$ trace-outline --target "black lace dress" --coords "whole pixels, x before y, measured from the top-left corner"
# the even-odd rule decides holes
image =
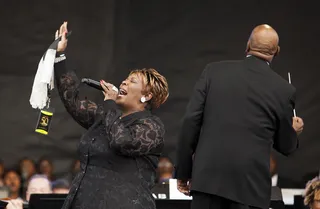
[[[138,112],[121,118],[121,112],[114,101],[108,100],[101,105],[96,104],[88,99],[82,100],[78,99],[78,91],[79,81],[74,72],[66,70],[65,60],[55,64],[55,74],[57,86],[60,96],[67,110],[74,119],[82,126],[89,130],[81,137],[78,151],[81,163],[81,172],[77,174],[73,181],[71,189],[62,209],[151,209],[155,208],[155,203],[151,191],[155,181],[155,171],[159,155],[161,154],[164,144],[164,126],[160,119],[147,111]]]

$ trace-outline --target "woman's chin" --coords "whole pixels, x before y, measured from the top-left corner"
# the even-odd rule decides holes
[[[124,103],[124,99],[120,97],[117,97],[117,99],[115,101],[117,105],[122,106]]]

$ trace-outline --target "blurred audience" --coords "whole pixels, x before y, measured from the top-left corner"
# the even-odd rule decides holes
[[[21,174],[22,185],[21,189],[21,193],[22,193],[24,198],[25,198],[25,194],[27,189],[28,183],[32,175],[36,174],[36,165],[34,161],[31,159],[26,157],[22,159],[21,159],[19,163],[19,170]]]
[[[35,174],[37,175],[32,176],[29,182],[26,193],[26,200],[29,201],[30,199],[31,194],[48,194],[52,193],[51,183],[47,176],[45,175],[41,175]]]
[[[51,182],[55,179],[53,173],[54,171],[52,161],[46,157],[42,157],[39,161],[38,166],[38,170],[41,174],[36,174],[37,172],[36,165],[32,159],[28,158],[24,158],[19,161],[18,171],[12,169],[8,170],[4,173],[4,164],[0,159],[0,186],[5,186],[5,190],[9,191],[8,195],[2,197],[2,200],[8,202],[6,209],[23,209],[24,198],[28,203],[32,194],[48,194],[52,193],[59,194],[68,194],[70,185],[69,180],[61,179]],[[80,163],[77,159],[72,165],[72,168],[69,176],[72,177],[80,170]],[[25,189],[22,189],[24,185]]]
[[[36,164],[31,158],[23,158],[19,164],[19,170],[10,169],[5,171],[5,164],[0,159],[0,186],[6,186],[9,191],[8,197],[3,199],[9,203],[6,209],[22,209],[23,200],[29,201],[31,194],[48,194],[52,193],[57,194],[67,194],[69,191],[71,181],[80,170],[80,160],[74,160],[70,167],[71,167],[68,175],[64,178],[55,180],[53,173],[55,171],[51,160],[45,157],[39,159],[38,168],[38,172],[41,174],[37,174]],[[311,209],[320,209],[320,182],[319,177],[317,177],[308,182],[305,191],[305,195],[304,204]],[[157,180],[159,184],[168,184],[170,179],[174,178],[174,166],[170,158],[164,156],[159,159],[157,171]],[[273,153],[270,157],[270,174],[272,178],[272,186],[281,186],[282,178],[278,178],[276,155]]]
[[[8,170],[4,175],[4,184],[9,190],[9,194],[8,198],[11,199],[21,199],[20,195],[21,181],[20,176],[18,172],[14,170]]]
[[[80,161],[78,160],[74,160],[71,164],[70,168],[67,174],[63,176],[63,179],[66,179],[69,183],[70,185],[72,182],[72,181],[76,175],[80,170]]]
[[[50,182],[46,175],[42,175],[36,174],[30,178],[26,193],[26,199],[28,203],[32,194],[48,194],[52,193],[51,183]],[[16,197],[11,195],[8,199],[6,197],[8,204],[5,209],[23,209],[23,200],[20,198],[13,198]],[[5,178],[5,183],[7,183],[7,174],[6,173]],[[13,178],[16,182],[16,175],[14,178],[12,175],[12,180]],[[14,186],[15,190],[13,191],[18,191],[19,193],[19,189],[17,190]],[[12,170],[11,173],[13,173]]]
[[[8,203],[8,204],[5,209],[23,209],[23,201],[19,199],[15,199],[17,200],[11,200],[7,201]]]
[[[160,157],[158,165],[157,173],[158,171],[158,183],[169,183],[169,180],[173,178],[174,174],[174,168],[173,164],[169,158],[167,157]]]
[[[317,177],[315,178],[309,182],[308,183],[306,187],[305,192],[304,204],[310,208],[311,209],[320,209],[320,181],[319,177]]]
[[[59,179],[53,182],[52,183],[52,192],[55,194],[68,194],[69,192],[70,187],[70,183],[67,180],[63,179]]]
[[[79,160],[75,160],[72,164],[71,172],[72,178],[72,180],[75,176],[80,170],[80,161]]]
[[[29,180],[35,173],[36,175],[36,167],[35,162],[31,159],[26,157],[21,160],[20,159],[19,167],[22,179],[27,180]]]
[[[38,163],[38,167],[39,173],[47,176],[47,177],[50,181],[54,181],[55,179],[53,175],[53,165],[52,161],[48,158],[47,157],[44,157],[40,158],[40,159]]]
[[[5,170],[3,161],[0,159],[0,186],[3,186],[4,185],[3,178],[4,174],[4,170]]]

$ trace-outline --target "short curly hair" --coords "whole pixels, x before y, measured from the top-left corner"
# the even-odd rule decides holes
[[[146,86],[145,90],[144,88],[144,93],[150,93],[152,94],[152,98],[149,103],[151,108],[151,109],[156,108],[157,108],[166,101],[169,95],[169,91],[168,84],[166,78],[157,71],[155,69],[151,68],[147,69],[148,68],[144,68],[142,69],[136,69],[130,72],[130,75],[135,74],[142,76],[144,83]]]
[[[311,204],[315,201],[320,201],[320,182],[319,178],[313,180],[308,184],[307,184],[305,192],[304,204],[306,205],[310,205]]]

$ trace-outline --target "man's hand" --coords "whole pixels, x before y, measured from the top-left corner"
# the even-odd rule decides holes
[[[104,101],[109,100],[110,100],[110,99],[115,101],[118,95],[118,90],[117,92],[115,87],[113,87],[115,86],[109,83],[104,82],[106,81],[100,81],[100,83],[103,89],[103,93],[105,97],[104,100]]]
[[[177,189],[182,193],[188,196],[190,196],[191,182],[191,180],[188,181],[180,180],[178,178],[177,183]]]
[[[303,118],[297,117],[293,117],[293,125],[292,125],[295,130],[296,131],[298,135],[302,133],[304,127],[304,123],[302,119]]]

